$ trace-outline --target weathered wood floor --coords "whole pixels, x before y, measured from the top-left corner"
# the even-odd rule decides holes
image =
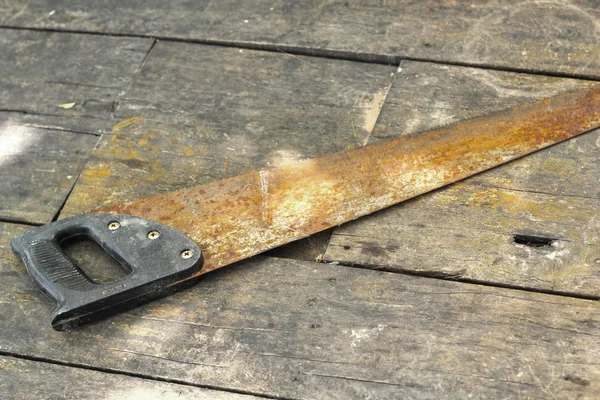
[[[600,7],[593,1],[333,1],[77,1],[69,2],[0,0],[0,333],[0,399],[130,398],[435,399],[491,398],[600,399],[600,131],[595,131],[454,185],[211,274],[193,288],[71,332],[57,333],[48,324],[53,304],[31,283],[22,264],[10,253],[9,239],[24,230],[90,209],[194,185],[296,159],[313,157],[470,118],[600,81]],[[107,277],[106,260],[89,248],[87,260],[101,281]],[[528,244],[532,236],[542,240],[537,247]]]

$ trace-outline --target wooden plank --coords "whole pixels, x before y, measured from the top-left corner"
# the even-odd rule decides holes
[[[449,187],[361,220],[353,222],[335,230],[325,256],[327,261],[451,278],[565,293],[581,296],[600,297],[599,278],[596,273],[600,259],[599,247],[600,243],[599,225],[600,193],[598,189],[600,146],[600,131],[595,131]],[[401,133],[408,134],[541,98],[588,84],[580,81],[421,63],[406,62],[391,89],[371,139],[377,141]],[[515,235],[535,236],[555,239],[549,246],[533,247],[515,240]]]
[[[280,165],[288,160],[314,157],[365,143],[376,120],[395,71],[394,67],[319,58],[299,57],[285,54],[168,42],[158,42],[132,86],[122,98],[114,116],[123,120],[114,126],[112,136],[103,137],[92,158],[64,208],[63,216],[76,214],[105,205],[128,201],[270,166]],[[328,234],[303,245],[300,252],[291,249],[292,255],[312,259],[324,252]]]
[[[239,1],[187,1],[131,0],[118,2],[100,1],[91,3],[84,1],[70,2],[68,6],[61,6],[50,0],[33,0],[24,5],[8,1],[0,15],[0,24],[6,26],[154,36],[164,38],[176,38],[260,48],[281,49],[295,52],[383,62],[394,62],[407,58],[573,75],[600,77],[600,34],[596,28],[600,20],[600,11],[594,2],[582,0],[546,1],[525,0],[515,4],[512,0],[456,1],[441,3],[435,0],[419,1],[376,1],[370,0],[298,2],[290,0],[276,3],[267,0]]]
[[[10,113],[0,113],[0,219],[39,224],[51,222],[64,203],[98,140],[96,136],[35,127],[23,120],[20,114]]]
[[[53,361],[212,387],[286,398],[466,398],[594,398],[600,389],[599,345],[600,303],[593,301],[315,263],[259,257],[206,276],[196,287],[72,332],[61,333],[51,330],[48,318],[53,307],[27,277],[24,267],[7,250],[8,238],[24,229],[17,225],[3,224],[0,239],[0,311],[4,321],[0,339],[0,351],[25,357],[33,356]]]
[[[153,42],[151,39],[110,37],[104,36],[1,29],[0,34],[0,68],[3,72],[0,76],[0,110],[30,114],[38,116],[36,123],[68,130],[98,134],[112,125],[108,121],[117,105],[120,92],[127,88],[133,77],[139,69]],[[72,108],[63,109],[60,104],[77,103]],[[30,120],[36,121],[29,115]]]
[[[128,376],[58,365],[0,356],[0,397],[7,400],[46,399],[114,399],[132,400],[143,399],[157,399],[244,400],[258,399],[256,397],[224,392],[185,385],[156,381]]]
[[[98,140],[95,136],[110,128],[112,115],[121,91],[127,88],[153,43],[151,39],[105,37],[105,36],[20,31],[1,29],[0,34],[0,173],[0,219],[39,224],[50,222],[58,213]],[[60,104],[76,103],[74,107],[61,109]]]
[[[141,64],[152,43],[150,39],[113,38],[100,36],[2,30],[0,37],[0,95],[0,136],[1,144],[0,160],[2,164],[0,186],[0,218],[40,224],[50,222],[59,211],[97,141],[96,137],[76,133],[100,133],[108,126],[113,107],[120,90],[126,87]],[[77,105],[65,110],[58,105],[73,102]]]

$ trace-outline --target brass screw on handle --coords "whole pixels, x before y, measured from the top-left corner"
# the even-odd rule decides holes
[[[112,221],[108,223],[108,229],[113,231],[118,229],[120,227],[120,223],[117,221]]]
[[[152,240],[156,239],[160,236],[160,232],[155,230],[151,231],[147,234],[147,236],[148,238]]]
[[[192,257],[193,255],[193,251],[189,249],[188,249],[181,251],[181,258],[186,259],[188,259]]]

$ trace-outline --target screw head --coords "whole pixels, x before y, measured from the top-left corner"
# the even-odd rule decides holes
[[[160,232],[156,230],[155,230],[148,232],[147,236],[148,238],[148,239],[152,240],[156,239],[160,236]]]
[[[113,230],[112,231],[116,230],[120,227],[120,223],[117,221],[110,221],[107,226],[109,230]]]
[[[193,251],[189,249],[186,249],[181,252],[181,258],[184,259],[188,259],[192,257],[193,255]]]

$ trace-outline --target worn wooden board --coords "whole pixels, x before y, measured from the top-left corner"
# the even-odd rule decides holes
[[[97,135],[110,129],[113,110],[118,102],[118,97],[129,84],[141,65],[153,42],[149,39],[108,37],[104,36],[22,31],[2,29],[0,35],[0,135],[0,219],[38,224],[49,223],[58,213],[98,139]],[[76,103],[72,108],[61,108],[60,104]]]
[[[600,11],[593,0],[538,1],[526,0],[518,3],[508,0],[461,1],[409,0],[387,1],[361,0],[323,0],[307,2],[287,1],[275,2],[263,0],[245,1],[202,1],[192,2],[181,0],[166,2],[157,0],[101,1],[92,2],[78,1],[63,5],[50,0],[34,0],[25,3],[5,1],[0,10],[0,25],[6,26],[154,36],[259,48],[280,49],[294,52],[384,62],[396,62],[401,58],[424,59],[446,62],[594,77],[600,77],[600,34],[597,28],[600,21]]]
[[[25,228],[3,223],[0,238],[0,314],[3,318],[3,328],[0,332],[0,352],[148,377],[285,398],[492,398],[595,398],[600,388],[599,346],[600,304],[596,301],[577,299],[331,265],[259,257],[206,276],[197,286],[153,303],[67,333],[54,332],[48,323],[52,305],[27,277],[24,268],[7,250],[8,238]]]
[[[0,29],[0,110],[27,114],[30,121],[37,124],[67,130],[99,134],[111,127],[110,118],[117,105],[120,92],[126,89],[137,72],[153,43],[152,39],[132,38],[121,38],[105,36]],[[76,103],[73,107],[66,109],[59,105]]]
[[[0,219],[39,224],[51,222],[64,203],[98,140],[97,136],[37,127],[23,119],[20,113],[0,113]]]
[[[149,399],[161,399],[238,400],[246,400],[257,399],[257,397],[206,389],[187,385],[143,379],[130,376],[33,361],[9,357],[0,356],[0,398],[7,400],[46,399],[58,400],[77,399],[121,399],[126,400]]]
[[[464,182],[422,197],[364,219],[347,224],[335,230],[325,256],[326,261],[343,263],[436,276],[566,293],[582,296],[600,297],[600,189],[600,167],[597,161],[600,156],[600,132],[595,131],[480,175]],[[401,133],[408,134],[541,98],[587,84],[580,81],[421,63],[405,62],[389,94],[371,139],[377,141]],[[557,239],[550,245],[537,248],[514,242],[515,233]]]
[[[167,42],[158,42],[131,87],[123,97],[113,115],[122,121],[113,126],[113,134],[103,138],[64,208],[63,216],[77,214],[106,205],[124,202],[284,163],[289,160],[310,158],[363,144],[367,141],[393,78],[395,67],[238,49]],[[314,258],[324,251],[325,241],[318,240],[303,251],[305,258]]]

